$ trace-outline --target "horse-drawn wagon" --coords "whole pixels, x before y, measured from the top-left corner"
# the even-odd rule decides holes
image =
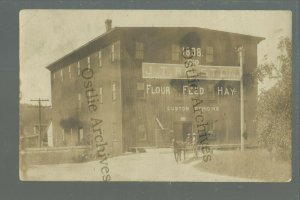
[[[174,154],[174,157],[176,161],[177,162],[181,161],[182,153],[184,161],[186,159],[186,155],[192,152],[194,158],[198,158],[198,143],[197,136],[194,132],[194,134],[187,134],[187,139],[186,137],[185,141],[176,139],[177,138],[173,138],[172,142],[172,146]]]

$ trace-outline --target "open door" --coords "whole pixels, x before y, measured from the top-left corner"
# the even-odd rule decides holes
[[[192,133],[192,122],[184,122],[182,123],[182,127],[183,141],[185,141],[187,137],[188,132],[189,133]]]
[[[187,122],[183,122],[179,121],[181,122],[174,122],[173,127],[174,131],[174,135],[175,139],[183,141],[186,139],[188,133],[192,133],[192,122],[188,121]]]

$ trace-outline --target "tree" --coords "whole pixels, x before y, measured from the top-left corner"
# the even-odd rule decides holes
[[[275,157],[287,160],[291,158],[291,132],[292,128],[291,95],[292,86],[291,77],[292,56],[291,41],[288,37],[284,38],[281,38],[278,47],[280,54],[277,58],[278,63],[269,62],[266,55],[264,63],[257,68],[255,75],[259,82],[263,82],[267,78],[276,79],[274,86],[267,90],[263,90],[259,96],[257,112],[257,132],[259,136],[259,142],[271,152],[274,153]]]

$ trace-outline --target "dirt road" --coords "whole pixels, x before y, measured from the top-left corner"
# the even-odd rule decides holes
[[[227,176],[218,175],[202,171],[201,171],[193,166],[201,161],[195,160],[188,162],[176,163],[171,149],[149,149],[146,153],[128,154],[111,158],[108,159],[108,166],[112,181],[162,181],[171,182],[175,181],[186,182],[184,181],[193,182],[247,182],[252,180]],[[100,161],[91,161],[93,162],[48,165],[37,165],[29,166],[26,176],[27,176],[26,180],[64,181],[102,181],[101,167],[104,166],[98,162]]]

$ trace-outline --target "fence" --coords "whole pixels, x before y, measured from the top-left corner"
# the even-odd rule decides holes
[[[82,157],[88,153],[91,147],[89,146],[74,146],[70,147],[56,147],[34,148],[28,148],[25,150],[21,150],[20,153],[20,163],[28,165],[49,164],[71,163],[77,162],[81,162],[86,160],[86,158]]]

